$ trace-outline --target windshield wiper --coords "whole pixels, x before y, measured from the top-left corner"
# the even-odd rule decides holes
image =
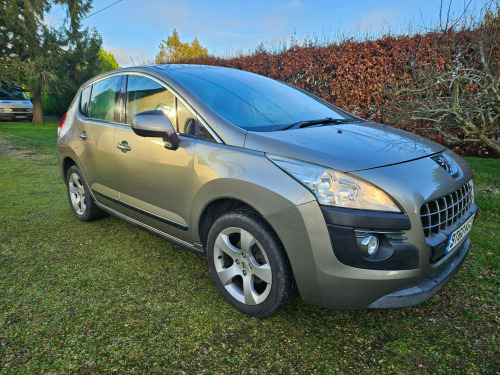
[[[318,125],[323,124],[321,125],[332,124],[340,124],[345,123],[352,122],[355,120],[347,119],[338,119],[328,118],[324,118],[322,119],[300,121],[290,124],[285,125],[282,127],[276,129],[274,129],[279,131],[283,130],[287,130],[293,128],[303,128],[311,126]]]

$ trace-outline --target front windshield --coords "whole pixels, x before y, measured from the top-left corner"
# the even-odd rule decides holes
[[[0,89],[0,100],[28,100],[26,93],[18,91],[12,90],[14,91],[8,91],[4,89]]]
[[[183,84],[218,114],[237,126],[250,131],[272,131],[297,122],[329,118],[334,119],[347,119],[345,115],[331,107],[294,88],[274,80],[258,75],[237,70],[210,68],[206,69],[176,69],[168,72]]]

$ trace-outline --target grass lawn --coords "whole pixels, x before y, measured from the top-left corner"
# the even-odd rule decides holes
[[[35,125],[25,122],[0,122],[0,137],[25,148],[44,154],[51,154],[56,155],[56,141],[58,124],[54,123],[49,123],[42,125]]]
[[[499,262],[500,212],[500,160],[471,158],[467,159],[475,171],[476,195],[480,213],[471,234],[472,247],[465,265],[456,276],[437,296],[419,306],[402,310],[376,311],[371,310],[349,311],[329,310],[307,304],[298,299],[280,313],[267,319],[250,318],[234,309],[222,299],[211,279],[205,260],[112,217],[89,223],[81,223],[72,214],[58,170],[55,149],[56,124],[37,126],[25,123],[0,123],[0,373],[145,373],[149,372],[199,374],[309,374],[342,373],[397,374],[420,373],[500,374]]]

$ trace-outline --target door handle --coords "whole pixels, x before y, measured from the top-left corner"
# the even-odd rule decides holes
[[[83,141],[87,139],[88,137],[88,136],[84,130],[83,132],[79,134],[79,136]]]
[[[119,143],[117,144],[117,148],[121,150],[124,153],[131,151],[131,147],[129,147],[127,142],[126,141],[122,141],[122,143]]]

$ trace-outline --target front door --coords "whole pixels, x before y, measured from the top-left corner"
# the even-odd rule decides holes
[[[115,135],[116,185],[119,190],[119,198],[125,214],[163,232],[182,240],[189,240],[188,226],[191,202],[194,191],[193,185],[194,173],[193,165],[197,138],[180,135],[180,143],[177,150],[165,149],[163,138],[142,137],[135,134],[130,125],[133,116],[143,111],[157,109],[164,111],[176,128],[179,121],[186,122],[184,111],[177,110],[177,100],[174,94],[156,80],[144,76],[128,75],[126,103],[126,125],[117,125]]]

